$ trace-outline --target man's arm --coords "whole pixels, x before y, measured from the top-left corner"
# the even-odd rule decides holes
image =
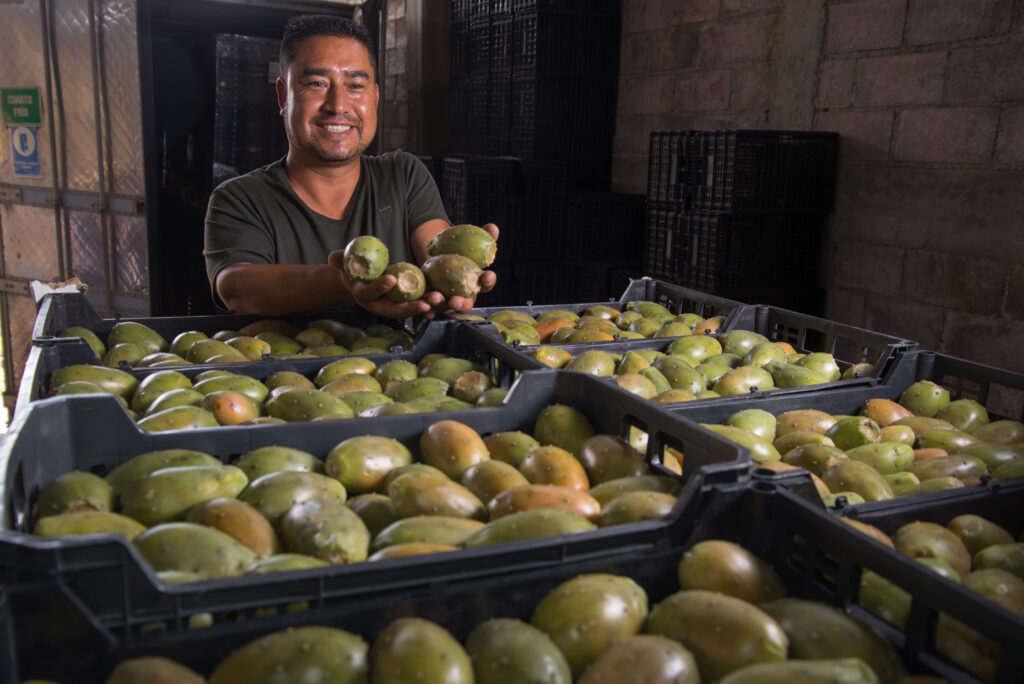
[[[372,313],[391,318],[401,318],[427,313],[432,307],[421,300],[396,304],[382,295],[397,283],[394,276],[385,276],[370,283],[349,282],[340,267],[341,251],[332,253],[330,264],[314,265],[294,265],[237,263],[224,268],[216,278],[217,293],[227,306],[237,314],[251,314],[265,316],[282,316],[312,313],[332,308],[353,300]]]

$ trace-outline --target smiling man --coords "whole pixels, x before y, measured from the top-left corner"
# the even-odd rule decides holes
[[[376,134],[379,97],[372,43],[365,29],[345,18],[325,15],[306,15],[288,20],[282,40],[277,95],[290,147],[285,158],[222,184],[212,193],[207,210],[204,255],[215,301],[240,314],[275,316],[321,311],[352,300],[373,313],[391,317],[433,314],[439,310],[467,311],[475,300],[456,296],[447,300],[436,290],[413,302],[394,303],[383,294],[396,283],[390,274],[367,284],[348,280],[339,264],[346,243],[360,235],[374,235],[390,247],[390,262],[424,263],[428,240],[450,225],[438,191],[428,171],[415,156],[398,150],[377,156],[363,154]],[[481,280],[483,292],[493,288],[496,275],[487,271]],[[490,223],[485,227],[497,238],[497,227]]]

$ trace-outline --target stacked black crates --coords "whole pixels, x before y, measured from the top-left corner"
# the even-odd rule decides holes
[[[631,277],[638,277],[643,269],[644,243],[645,199],[643,195],[606,192],[574,192],[567,195],[564,250],[565,259],[562,271],[564,301],[601,301],[627,286]]]
[[[770,304],[819,315],[823,308],[823,291],[819,281],[826,216],[834,206],[838,134],[829,132],[743,130],[739,131],[672,131],[651,133],[647,198],[647,235],[644,258],[646,273],[694,289],[751,302]]]
[[[566,164],[568,187],[580,190],[607,190],[610,180],[612,139],[614,135],[619,51],[620,0],[454,0],[452,12],[449,117],[451,147],[454,152],[497,156],[510,155],[529,161],[557,161]]]
[[[284,156],[287,150],[287,141],[276,98],[274,83],[278,75],[280,40],[230,34],[219,34],[214,38],[216,81],[213,150],[213,185],[277,160]]]

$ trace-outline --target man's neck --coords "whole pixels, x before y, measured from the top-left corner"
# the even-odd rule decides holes
[[[360,157],[341,165],[333,166],[325,165],[309,166],[296,163],[290,153],[285,162],[285,169],[290,184],[298,196],[314,211],[329,218],[338,220],[343,219],[360,177]]]

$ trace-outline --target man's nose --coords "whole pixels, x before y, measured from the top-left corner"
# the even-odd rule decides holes
[[[328,90],[325,102],[325,107],[330,111],[337,113],[347,113],[350,109],[350,100],[344,87],[337,86],[331,86]]]

